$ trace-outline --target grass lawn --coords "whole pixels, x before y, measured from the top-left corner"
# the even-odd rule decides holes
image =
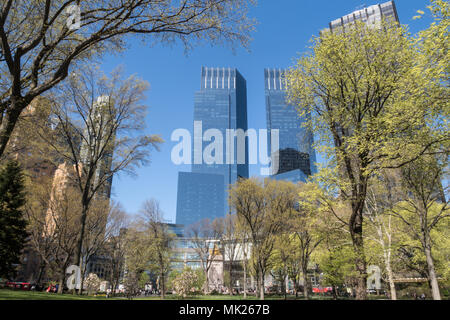
[[[105,296],[87,296],[85,295],[81,296],[69,294],[59,294],[43,292],[25,291],[5,289],[0,289],[0,300],[124,300],[127,298],[120,297],[107,299]],[[186,300],[243,300],[243,295],[238,295],[233,296],[227,295],[197,295],[187,297]],[[143,296],[132,299],[135,300],[161,300],[159,296],[149,296],[145,297]],[[265,297],[268,300],[284,300],[283,296],[270,295]],[[170,295],[166,295],[166,300],[176,300],[180,299],[178,296],[169,294]],[[331,299],[331,297],[312,296],[313,299]],[[248,295],[246,300],[258,300],[254,295]],[[293,300],[294,296],[288,296],[288,300]],[[298,298],[300,301],[301,297]]]
[[[81,296],[69,294],[59,294],[43,292],[27,291],[16,290],[4,289],[0,289],[0,300],[108,300],[103,296],[87,296],[85,295]]]
[[[6,289],[0,289],[0,300],[127,300],[123,297],[109,298],[108,299],[104,296],[91,296],[83,295],[83,296],[68,294],[59,294],[43,292],[25,291]],[[184,300],[244,300],[242,295],[237,295],[233,296],[227,295],[197,295],[188,297]],[[143,296],[132,299],[135,300],[161,300],[159,296]],[[312,295],[310,300],[332,300],[331,296]],[[274,295],[268,295],[264,298],[267,300],[284,300],[284,296]],[[169,294],[170,295],[166,295],[166,300],[176,300],[180,299],[178,296]],[[247,295],[247,300],[258,300],[254,295]],[[385,297],[369,296],[369,299],[386,299]],[[287,300],[294,300],[294,296],[288,296]],[[304,300],[300,295],[296,300]]]

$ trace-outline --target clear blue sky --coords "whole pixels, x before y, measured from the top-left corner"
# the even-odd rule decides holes
[[[171,47],[156,46],[152,47],[145,46],[139,41],[131,42],[129,49],[119,56],[107,56],[103,61],[102,69],[107,72],[122,64],[127,74],[136,74],[151,83],[145,103],[150,107],[147,119],[148,133],[160,134],[166,142],[162,146],[160,152],[153,152],[150,166],[138,168],[137,179],[123,174],[113,177],[113,198],[121,203],[127,212],[131,214],[137,213],[145,199],[156,198],[160,203],[165,219],[175,221],[177,193],[177,179],[179,171],[190,171],[190,166],[176,166],[170,161],[171,149],[177,143],[169,141],[172,131],[178,128],[185,128],[191,131],[193,124],[193,104],[194,92],[200,89],[200,66],[215,67],[236,67],[247,81],[248,127],[256,129],[266,129],[263,70],[267,67],[286,68],[291,66],[295,58],[307,50],[311,37],[327,26],[328,22],[360,8],[361,5],[368,6],[385,1],[369,0],[259,0],[257,6],[250,11],[250,15],[259,21],[249,52],[239,47],[234,55],[229,48],[213,47],[207,44],[196,48],[186,56],[182,46],[177,44]],[[428,14],[426,7],[430,0],[396,0],[400,23],[409,25],[411,33],[415,33],[429,25],[430,19],[426,17],[418,20],[411,19],[419,8]],[[250,175],[259,175],[259,166],[254,165],[250,167]]]

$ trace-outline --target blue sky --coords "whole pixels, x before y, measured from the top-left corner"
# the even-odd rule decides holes
[[[161,135],[165,141],[159,152],[152,152],[151,165],[138,169],[136,178],[121,174],[113,178],[113,198],[121,203],[126,211],[131,214],[137,213],[145,199],[155,198],[159,201],[166,219],[174,222],[176,214],[177,186],[178,171],[190,171],[190,166],[185,165],[177,166],[171,162],[171,151],[176,142],[169,141],[172,131],[178,128],[185,128],[191,131],[193,124],[193,105],[194,93],[200,89],[200,74],[201,66],[214,67],[236,67],[247,81],[248,128],[266,129],[263,70],[267,67],[286,68],[294,64],[294,59],[307,50],[311,37],[327,26],[328,22],[364,6],[368,6],[384,1],[368,0],[259,0],[258,6],[251,8],[250,15],[259,21],[254,33],[249,52],[238,47],[234,55],[228,47],[212,47],[207,44],[195,48],[186,55],[182,46],[177,44],[171,47],[155,46],[151,47],[143,45],[140,41],[130,42],[130,48],[120,55],[110,55],[103,59],[102,68],[105,72],[109,72],[120,64],[124,67],[126,74],[136,74],[150,83],[150,87],[145,104],[150,107],[146,121],[148,133]],[[427,27],[431,21],[428,17],[416,20],[411,19],[419,8],[429,14],[425,9],[430,0],[396,0],[400,23],[409,25],[410,31],[414,33]],[[259,175],[259,165],[250,165],[250,176]]]

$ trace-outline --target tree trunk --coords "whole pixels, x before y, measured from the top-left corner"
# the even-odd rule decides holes
[[[392,269],[391,268],[390,263],[386,263],[386,268],[388,276],[388,280],[390,287],[391,300],[397,300],[396,290],[394,281]]]
[[[307,273],[307,268],[303,267],[302,266],[303,284],[303,291],[304,297],[305,299],[309,299],[309,283]]]
[[[259,274],[260,280],[260,300],[264,300],[264,277],[263,272],[260,271],[260,276]]]
[[[233,293],[233,285],[232,268],[232,262],[230,259],[229,266],[229,294],[232,295]]]
[[[161,272],[161,276],[160,277],[162,278],[160,278],[162,282],[161,287],[161,299],[165,300],[165,277],[164,272]]]
[[[434,300],[441,300],[441,297],[439,287],[435,270],[434,262],[431,251],[431,247],[428,243],[425,247],[424,253],[425,253],[428,271],[430,283],[431,285],[432,296]]]
[[[85,275],[87,264],[83,264],[81,259],[80,264],[80,288],[78,290],[78,294],[81,295],[82,295],[83,291],[83,287]]]
[[[64,286],[65,274],[65,270],[63,270],[63,272],[60,276],[59,281],[59,285],[57,293],[60,294],[64,293],[63,292]]]
[[[298,292],[297,288],[298,286],[297,281],[295,278],[293,281],[294,288],[295,300],[298,298]]]
[[[8,110],[1,120],[0,123],[0,157],[2,156],[5,150],[16,123],[22,110],[27,107],[28,103],[22,99],[15,97],[11,96],[11,104],[7,108]]]
[[[255,295],[255,296],[257,299],[260,295],[260,278],[259,271],[257,271],[255,276],[256,280]]]
[[[86,220],[87,216],[88,206],[87,196],[86,192],[84,192],[82,202],[83,202],[82,207],[81,222],[80,220],[81,226],[80,235],[78,239],[76,253],[74,263],[75,264],[79,266],[81,271],[82,263],[82,250],[83,242],[85,231]]]
[[[391,264],[391,250],[392,252],[391,245],[391,236],[389,232],[388,237],[389,241],[388,244],[388,248],[385,248],[385,244],[384,241],[382,242],[385,265],[388,277],[388,280],[390,288],[390,292],[391,300],[397,300],[396,290],[394,280]],[[391,223],[389,219],[389,221],[389,230]],[[380,238],[382,239],[381,232],[380,234]]]
[[[363,206],[360,202],[359,205],[354,205],[356,206],[352,209],[357,211],[354,222],[350,224],[350,231],[352,239],[354,251],[356,256],[355,259],[355,263],[356,269],[358,273],[356,284],[356,300],[367,300],[367,274],[365,257],[363,243],[363,236],[362,219],[363,221],[362,210]]]
[[[333,299],[336,300],[338,300],[337,293],[336,285],[335,287],[333,284],[332,289]]]
[[[244,271],[244,284],[243,286],[244,294],[243,296],[245,300],[247,297],[247,276],[246,265],[246,261],[244,257],[243,267]]]
[[[205,271],[205,281],[204,294],[207,295],[209,291],[209,280],[208,271],[209,270]]]
[[[284,299],[287,300],[287,295],[288,283],[288,279],[287,275],[285,275],[284,288]]]
[[[36,282],[36,284],[40,285],[42,280],[42,277],[44,273],[46,266],[46,264],[45,263],[41,263],[40,266],[38,276]]]

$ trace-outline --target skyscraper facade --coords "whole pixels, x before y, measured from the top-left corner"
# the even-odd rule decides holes
[[[329,31],[334,32],[337,30],[345,30],[345,28],[350,26],[356,22],[354,21],[360,21],[365,23],[370,26],[379,27],[381,22],[382,18],[389,19],[399,22],[398,16],[394,0],[388,2],[377,4],[358,10],[334,20],[330,22],[328,28],[321,31],[324,32]]]
[[[208,173],[224,175],[226,184],[229,185],[235,183],[238,176],[244,177],[248,177],[248,164],[237,164],[236,151],[227,155],[226,148],[227,136],[226,129],[238,129],[247,130],[247,108],[246,81],[238,71],[237,69],[229,68],[212,68],[202,67],[201,82],[201,90],[195,93],[194,112],[194,121],[201,121],[203,133],[211,129],[219,131],[224,139],[222,152],[224,164],[208,164],[203,161],[201,164],[197,164],[194,158],[196,153],[203,152],[207,143],[202,143],[199,140],[200,136],[196,136],[198,140],[193,143],[194,147],[194,151],[192,155],[192,172],[201,173]],[[246,148],[246,159],[248,153]]]
[[[84,135],[89,140],[89,132],[94,132],[95,138],[89,141],[89,143],[82,141],[80,149],[80,157],[82,164],[87,166],[92,161],[90,153],[94,153],[104,149],[104,153],[97,165],[94,176],[94,186],[98,185],[103,177],[107,176],[111,170],[113,157],[115,136],[109,138],[108,136],[112,130],[114,123],[115,110],[114,103],[108,96],[99,96],[90,111],[89,117],[89,123],[92,128],[85,128]],[[97,195],[106,198],[110,198],[111,194],[112,182],[113,177],[111,174],[98,191]],[[106,137],[103,139],[100,137]]]
[[[286,85],[284,79],[285,70],[281,69],[264,69],[265,89],[266,115],[267,122],[269,150],[271,150],[272,163],[278,163],[278,170],[272,173],[272,179],[288,180],[294,182],[305,181],[308,176],[316,172],[315,164],[316,160],[315,152],[313,148],[313,133],[302,125],[307,119],[299,117],[295,107],[286,103]],[[277,129],[279,133],[279,144],[278,149],[272,150],[271,141],[272,130]]]
[[[240,130],[247,131],[247,108],[246,81],[236,68],[212,68],[202,67],[201,74],[201,89],[195,93],[194,108],[194,136],[192,140],[193,149],[192,156],[192,172],[179,172],[178,185],[176,223],[187,226],[206,218],[213,219],[217,217],[222,217],[229,211],[227,201],[227,192],[230,185],[235,183],[239,177],[248,178],[248,151],[247,142],[245,146],[245,163],[237,163],[237,144],[233,143],[234,152],[228,152],[226,145],[231,145],[228,139],[227,130]],[[223,142],[217,144],[220,148],[214,150],[213,155],[221,155],[218,161],[204,161],[203,154],[210,144],[216,142]]]

